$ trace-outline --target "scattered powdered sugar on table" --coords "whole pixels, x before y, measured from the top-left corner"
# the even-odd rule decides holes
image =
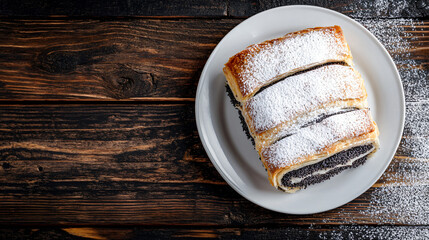
[[[421,240],[428,239],[429,233],[429,229],[425,227],[394,226],[364,226],[366,225],[355,226],[339,226],[339,229],[335,230],[325,230],[318,235],[319,239],[330,240],[354,239],[358,240],[365,239],[381,239],[392,240],[396,239],[405,240]]]
[[[409,19],[372,19],[368,20],[362,20],[361,23],[380,40],[383,45],[387,49],[397,65],[402,79],[406,100],[409,101],[429,100],[429,73],[423,64],[412,58],[411,42],[416,41],[417,37],[412,35],[410,32],[416,30],[416,26],[423,25],[423,22]]]
[[[395,17],[403,16],[403,13],[413,8],[410,8],[410,4],[416,4],[416,1],[404,0],[375,0],[373,1],[354,1],[347,5],[348,10],[353,12],[349,16],[356,18],[371,18],[375,16],[386,17],[386,16]]]
[[[429,198],[429,189],[427,185],[421,186],[389,186],[378,188],[372,193],[371,200],[371,206],[366,210],[362,212],[376,220],[380,223],[394,223],[419,224],[427,224],[429,217],[429,208],[428,204]]]
[[[418,101],[407,103],[406,119],[404,131],[404,136],[396,154],[408,157],[395,159],[382,178],[386,182],[394,182],[398,184],[389,183],[384,186],[376,188],[371,194],[370,208],[360,211],[364,215],[369,216],[378,223],[429,224],[429,123],[429,105],[426,101],[428,100],[429,86],[428,71],[416,60],[412,59],[412,54],[410,42],[416,40],[405,27],[415,30],[417,25],[423,24],[414,20],[396,19],[382,20],[365,20],[361,22],[379,39],[391,54],[400,71],[407,101]]]
[[[399,154],[428,160],[429,156],[429,102],[425,101],[418,102],[411,102],[407,103],[407,108],[406,119],[404,129],[404,137],[402,141],[398,152]]]

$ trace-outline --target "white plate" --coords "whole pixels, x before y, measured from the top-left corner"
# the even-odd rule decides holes
[[[360,24],[348,17],[334,11],[318,7],[306,6],[288,6],[271,9],[258,14],[244,21],[228,33],[220,42],[210,56],[200,77],[196,98],[196,119],[200,138],[209,157],[214,165],[222,176],[236,191],[249,200],[265,208],[284,213],[297,214],[308,214],[326,211],[342,205],[356,198],[372,186],[386,169],[394,155],[402,135],[405,113],[404,95],[400,77],[393,61],[385,49],[375,37]],[[355,66],[363,76],[368,94],[369,105],[373,116],[379,127],[381,149],[361,167],[345,171],[329,180],[312,186],[293,194],[288,194],[277,190],[269,184],[266,173],[256,151],[242,130],[237,111],[233,108],[225,91],[225,78],[222,72],[223,66],[232,55],[243,50],[249,45],[282,36],[286,33],[300,30],[304,28],[337,25],[342,27],[354,58]]]

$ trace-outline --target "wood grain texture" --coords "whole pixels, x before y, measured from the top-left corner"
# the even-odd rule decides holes
[[[172,238],[281,239],[412,239],[429,236],[429,132],[429,77],[428,4],[424,1],[316,1],[243,1],[134,1],[20,1],[0,0],[0,225],[20,227],[0,230],[0,239],[168,239]],[[193,101],[199,76],[208,57],[222,37],[245,18],[266,9],[289,4],[310,4],[330,8],[355,18],[366,26],[389,28],[401,24],[401,31],[396,42],[382,30],[377,36],[390,52],[400,71],[406,95],[407,113],[403,138],[392,163],[376,184],[352,202],[333,210],[320,214],[297,216],[276,213],[257,206],[240,196],[222,178],[208,159],[199,139],[195,124]],[[403,17],[415,19],[408,24],[404,21],[396,21]],[[408,44],[405,52],[401,50],[402,41]]]
[[[118,0],[106,1],[97,1],[93,0],[89,1],[82,0],[74,1],[51,1],[47,0],[35,1],[27,0],[16,2],[9,0],[1,0],[0,16],[17,17],[47,17],[56,16],[79,17],[119,17],[123,16],[127,17],[132,16],[206,16],[210,17],[223,16],[227,15],[227,0],[218,1],[212,0],[190,0],[186,1],[174,0],[167,1],[145,0],[134,0],[122,1]]]
[[[209,161],[199,140],[195,124],[193,104],[128,104],[88,105],[66,105],[0,106],[0,190],[0,224],[45,224],[80,226],[87,224],[103,225],[111,224],[166,225],[225,226],[253,226],[263,224],[346,224],[429,224],[427,218],[416,221],[381,211],[377,213],[370,209],[386,209],[382,201],[373,202],[380,190],[401,187],[410,191],[423,189],[422,195],[429,191],[427,173],[429,166],[429,154],[416,148],[412,141],[419,141],[419,134],[408,135],[414,128],[427,124],[427,118],[416,119],[406,124],[404,139],[391,166],[379,181],[368,191],[350,203],[325,213],[301,216],[295,216],[276,213],[257,206],[242,197],[226,184]],[[408,109],[417,108],[429,113],[429,103],[413,103]],[[429,209],[429,203],[424,197],[415,203]],[[406,175],[422,176],[418,182]]]
[[[314,226],[309,226],[266,227],[248,227],[236,228],[232,227],[220,228],[195,228],[189,227],[177,228],[173,227],[167,228],[152,227],[146,228],[141,227],[109,228],[66,228],[62,229],[58,228],[20,229],[0,229],[0,238],[12,240],[17,239],[32,239],[36,240],[55,239],[107,240],[150,239],[241,239],[249,240],[254,239],[262,240],[269,239],[301,240],[310,239],[360,239],[365,240],[378,239],[382,240],[403,239],[425,239],[429,233],[429,227],[425,226],[369,226],[365,225],[347,226]]]
[[[164,2],[149,0],[144,0],[140,1],[136,0],[123,1],[115,0],[106,2],[104,1],[57,1],[41,0],[36,2],[29,0],[19,1],[1,0],[0,16],[19,17],[39,17],[62,16],[75,17],[148,16],[199,16],[222,17],[226,16],[243,17],[247,17],[268,9],[281,6],[292,5],[313,5],[328,8],[348,15],[354,17],[369,18],[423,17],[428,16],[429,8],[426,0],[406,1],[397,1],[391,0],[379,2],[368,0],[355,1],[349,0],[339,0],[335,1],[321,0],[272,0],[268,1],[258,0],[229,0],[217,1],[211,0],[197,1],[193,0],[189,1],[179,1],[177,0]]]
[[[140,19],[141,20],[117,20],[113,21],[85,20],[3,20],[0,25],[0,97],[1,101],[42,100],[113,100],[117,99],[140,100],[194,100],[197,84],[203,67],[214,47],[227,32],[243,20],[236,19],[203,20],[199,19],[163,20]],[[410,76],[403,79],[407,100],[420,100],[429,98],[427,80],[417,79],[422,75],[412,74],[416,71],[427,71],[429,64],[429,42],[427,38],[429,22],[416,22],[414,27],[403,27],[399,37],[410,45],[405,53],[393,48],[389,51],[395,59],[401,72]],[[373,20],[385,25],[399,24],[388,20]],[[404,64],[404,59],[416,61],[414,65]],[[382,41],[389,36],[381,35]]]
[[[3,22],[0,26],[0,99],[98,99],[161,98],[169,97],[194,98],[199,75],[211,51],[228,30],[238,23],[233,20],[154,20],[108,21],[89,20],[32,21],[21,20]]]
[[[260,0],[238,0],[229,2],[229,9],[228,13],[232,16],[251,16],[257,13],[271,8],[288,5],[313,5],[331,9],[355,18],[387,18],[410,17],[414,18],[417,17],[427,17],[429,14],[429,6],[426,1],[422,0],[412,1],[396,1],[392,0],[382,1],[367,1],[339,0],[335,1],[321,0],[301,0],[297,1],[285,0],[272,0],[268,1]]]

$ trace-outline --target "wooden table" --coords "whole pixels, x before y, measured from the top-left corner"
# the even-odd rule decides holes
[[[189,238],[198,237],[248,239],[288,239],[406,238],[429,237],[429,80],[428,75],[429,53],[429,5],[427,1],[333,1],[216,1],[212,0],[192,1],[118,1],[96,1],[0,0],[0,209],[1,239],[136,239]],[[281,214],[264,209],[244,199],[223,180],[206,155],[197,133],[194,114],[195,93],[201,71],[211,51],[227,32],[248,17],[263,10],[288,4],[313,4],[339,11],[362,23],[375,33],[393,57],[401,74],[406,95],[407,117],[401,144],[388,170],[368,191],[346,205],[324,213],[300,216]]]

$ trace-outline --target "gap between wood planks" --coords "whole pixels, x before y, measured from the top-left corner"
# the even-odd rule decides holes
[[[61,15],[39,16],[12,16],[0,15],[0,21],[5,20],[90,20],[113,21],[121,21],[144,20],[199,20],[197,19],[206,20],[235,20],[233,19],[241,20],[245,20],[253,16],[179,16],[181,15],[173,16],[73,16]],[[427,17],[351,17],[352,19],[357,20],[390,20],[399,19],[420,20],[422,21],[427,20]]]
[[[109,104],[107,105],[116,104],[168,104],[195,103],[195,98],[186,98],[164,97],[141,97],[143,98],[120,99],[89,99],[69,99],[71,100],[63,99],[34,99],[22,100],[4,99],[0,99],[0,106],[6,106],[13,105],[11,106],[22,105],[27,105],[31,106],[36,105],[71,105],[94,104]]]

